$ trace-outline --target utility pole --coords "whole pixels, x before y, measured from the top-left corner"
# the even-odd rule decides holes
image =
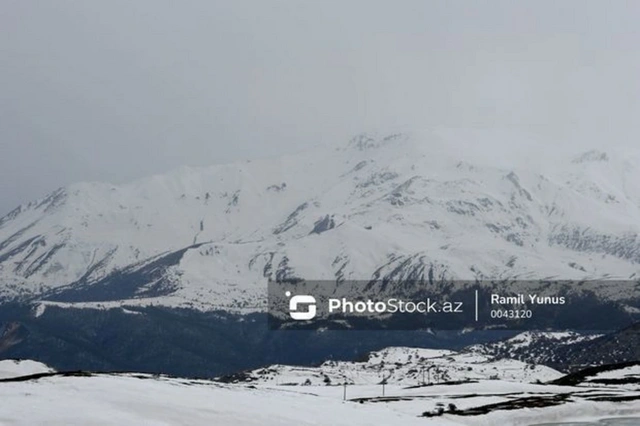
[[[389,377],[384,377],[380,383],[382,386],[382,395],[384,398],[385,394],[385,386],[387,383]]]

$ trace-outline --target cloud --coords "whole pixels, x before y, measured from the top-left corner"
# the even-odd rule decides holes
[[[638,101],[640,92],[637,24],[638,3],[581,1],[545,2],[303,1],[190,1],[184,2],[140,0],[135,2],[7,2],[0,17],[4,35],[0,41],[0,80],[3,86],[0,102],[0,212],[75,180],[123,181],[187,164],[200,165],[281,154],[321,143],[333,143],[365,130],[448,128],[509,128],[537,134],[541,147],[561,143],[579,148],[601,144],[633,145],[637,131]],[[478,141],[491,150],[491,140]]]

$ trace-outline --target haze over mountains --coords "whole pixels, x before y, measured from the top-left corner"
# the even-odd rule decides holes
[[[510,168],[499,153],[475,155],[448,146],[434,134],[373,136],[362,134],[342,145],[278,158],[202,168],[184,168],[119,186],[100,183],[81,183],[58,189],[42,199],[20,206],[0,220],[0,297],[7,299],[47,299],[71,302],[120,302],[248,311],[263,310],[266,280],[296,277],[327,280],[388,278],[397,280],[436,277],[471,279],[544,279],[635,279],[640,268],[640,158],[591,150],[564,160],[552,158],[538,171],[519,163]]]

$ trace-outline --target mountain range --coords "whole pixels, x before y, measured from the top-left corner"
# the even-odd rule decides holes
[[[507,161],[510,154],[499,150],[463,149],[437,134],[394,134],[383,136],[360,134],[346,143],[280,157],[198,168],[185,168],[124,184],[82,183],[60,188],[38,200],[21,205],[0,220],[0,356],[37,359],[55,367],[146,371],[208,377],[279,362],[304,363],[351,358],[388,346],[419,346],[454,350],[517,334],[505,332],[435,334],[424,330],[413,333],[370,333],[358,341],[339,333],[271,334],[266,330],[267,282],[292,279],[329,280],[337,283],[347,280],[504,280],[639,280],[640,264],[640,156],[633,153],[588,151],[564,157],[542,152],[542,161]],[[485,354],[515,353],[517,341],[507,348],[485,347]],[[577,350],[570,335],[558,340]],[[585,351],[579,365],[590,365]],[[561,368],[553,359],[537,360]],[[287,350],[292,344],[300,349],[296,355]],[[637,313],[636,305],[624,308]]]
[[[382,137],[359,135],[343,146],[319,148],[313,151],[276,158],[201,168],[184,168],[122,185],[84,182],[59,189],[41,199],[20,206],[0,220],[0,297],[5,300],[37,300],[78,303],[83,306],[156,305],[249,313],[264,310],[266,281],[299,277],[318,280],[422,279],[444,277],[455,279],[637,279],[640,268],[640,160],[632,155],[622,156],[595,151],[584,152],[564,161],[553,160],[541,170],[519,164],[509,168],[493,166],[486,159],[475,163],[435,137],[395,134]]]

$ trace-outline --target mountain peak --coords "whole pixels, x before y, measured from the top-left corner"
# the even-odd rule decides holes
[[[605,152],[597,150],[591,150],[581,154],[571,161],[576,164],[592,162],[605,162],[609,161],[609,155]]]
[[[409,139],[408,135],[401,133],[394,133],[381,136],[371,133],[362,133],[353,137],[349,142],[347,146],[352,149],[356,149],[360,151],[365,151],[382,147],[383,146],[402,141],[405,141]]]

